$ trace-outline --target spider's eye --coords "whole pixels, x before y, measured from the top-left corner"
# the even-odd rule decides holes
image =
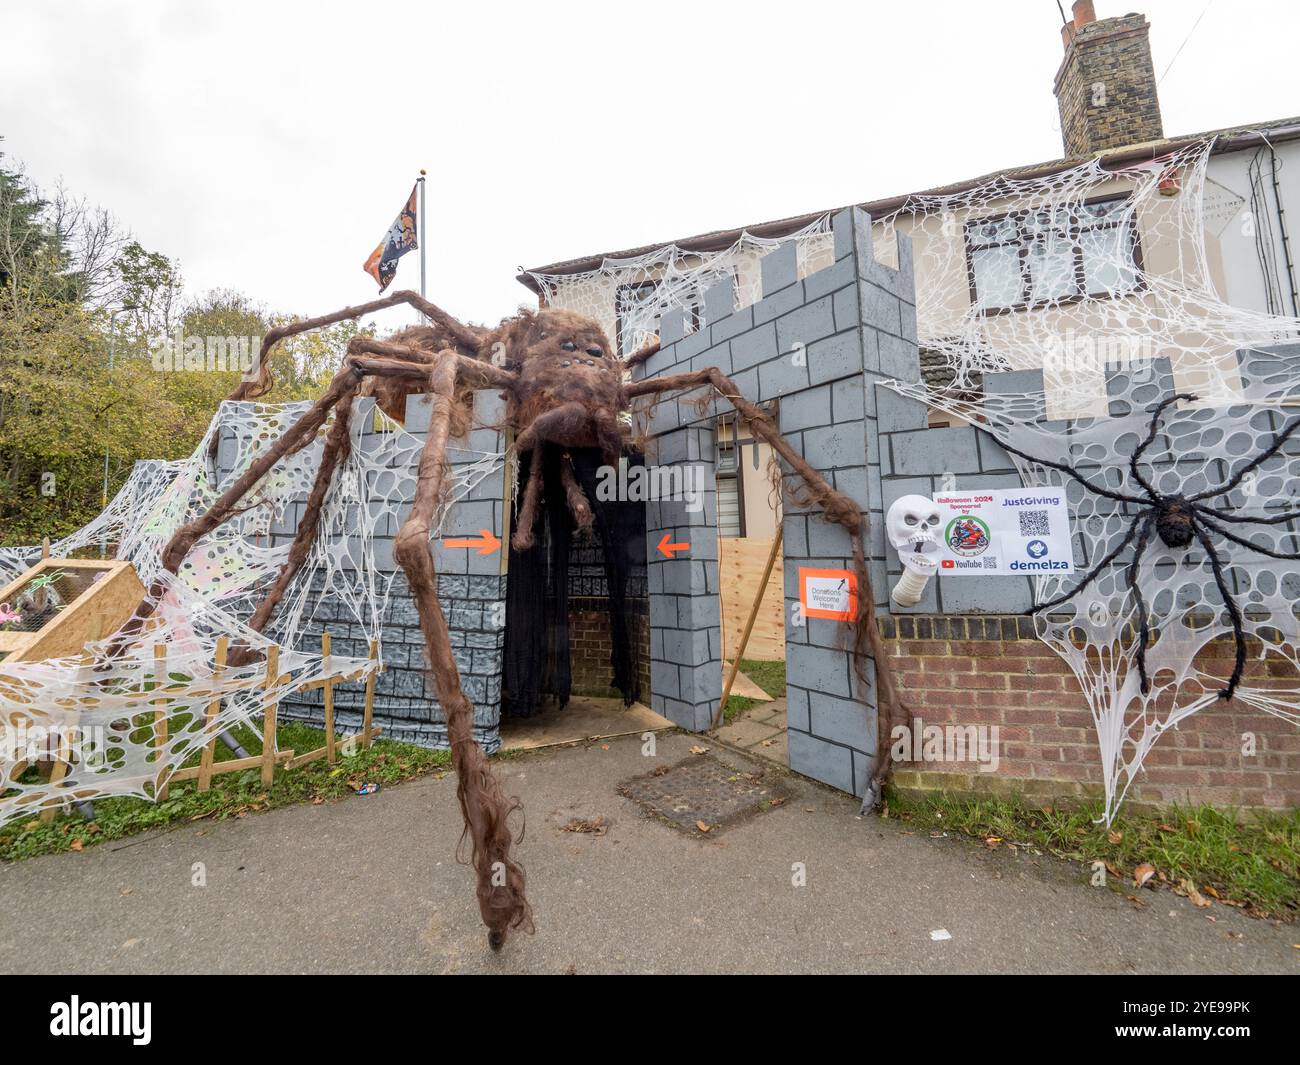
[[[586,349],[586,354],[598,358],[602,357],[603,353],[602,349],[598,346],[593,346]]]
[[[571,341],[565,341],[560,346],[563,351],[573,352],[577,350],[576,344]]]

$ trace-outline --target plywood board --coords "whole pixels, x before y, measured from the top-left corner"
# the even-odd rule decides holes
[[[721,598],[725,647],[724,657],[733,661],[772,547],[773,538],[740,537],[718,539]],[[743,658],[769,661],[781,660],[785,657],[783,564],[778,554]]]
[[[531,749],[598,738],[605,738],[673,728],[672,722],[639,703],[626,708],[620,699],[609,698],[574,697],[563,710],[550,706],[541,713],[525,719],[501,718],[501,733],[503,750]]]
[[[130,562],[71,559],[43,559],[0,591],[0,602],[16,604],[28,584],[39,576],[62,572],[69,578],[62,582],[77,592],[70,600],[65,594],[63,604],[40,629],[32,632],[12,631],[0,632],[0,650],[5,662],[36,661],[82,654],[86,644],[110,636],[122,627],[145,596],[145,591]]]
[[[732,685],[730,695],[762,700],[763,701],[770,701],[772,697],[747,676],[743,671],[738,671]],[[722,665],[722,671],[724,680],[733,663],[724,661]]]

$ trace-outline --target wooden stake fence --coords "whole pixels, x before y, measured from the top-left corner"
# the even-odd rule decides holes
[[[198,765],[185,767],[168,774],[166,759],[171,734],[169,715],[167,648],[163,643],[154,647],[153,685],[125,698],[143,705],[132,719],[151,729],[156,770],[143,782],[160,802],[169,798],[170,784],[196,780],[199,792],[210,791],[214,776],[258,768],[264,788],[272,786],[277,766],[288,770],[325,757],[331,766],[337,763],[340,745],[347,754],[354,748],[369,749],[383,728],[372,723],[379,652],[378,640],[369,641],[369,658],[375,667],[336,677],[328,676],[290,689],[296,691],[324,689],[326,741],[323,747],[297,756],[292,749],[277,751],[278,700],[274,693],[293,681],[292,676],[279,672],[279,646],[268,647],[265,674],[260,680],[241,681],[226,692],[263,688],[262,753],[223,761],[215,759],[222,694],[217,694],[228,663],[229,641],[224,636],[217,641],[214,660],[212,695],[203,712],[205,739]],[[362,732],[344,738],[341,745],[334,733],[334,686],[355,680],[366,674]],[[89,787],[55,797],[52,793],[33,801],[42,822],[50,823],[59,809],[69,802],[95,799],[96,789]],[[56,751],[50,751],[49,785],[56,785],[66,777],[72,758],[71,744],[61,732]],[[322,655],[327,667],[332,654],[330,633],[324,633],[321,639]]]

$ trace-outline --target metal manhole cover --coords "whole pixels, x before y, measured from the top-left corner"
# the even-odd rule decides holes
[[[741,770],[708,756],[695,755],[669,768],[625,781],[617,789],[620,794],[635,801],[651,814],[661,817],[694,835],[703,834],[702,824],[710,831],[739,821],[784,802],[789,795],[779,784],[765,778],[761,771]]]

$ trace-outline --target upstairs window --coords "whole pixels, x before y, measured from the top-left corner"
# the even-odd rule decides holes
[[[1127,209],[1128,197],[1117,197],[1074,206],[1048,206],[965,223],[965,238],[971,299],[975,310],[988,314],[1037,308],[1089,298],[1111,298],[1131,293],[1141,288],[1139,243]]]

